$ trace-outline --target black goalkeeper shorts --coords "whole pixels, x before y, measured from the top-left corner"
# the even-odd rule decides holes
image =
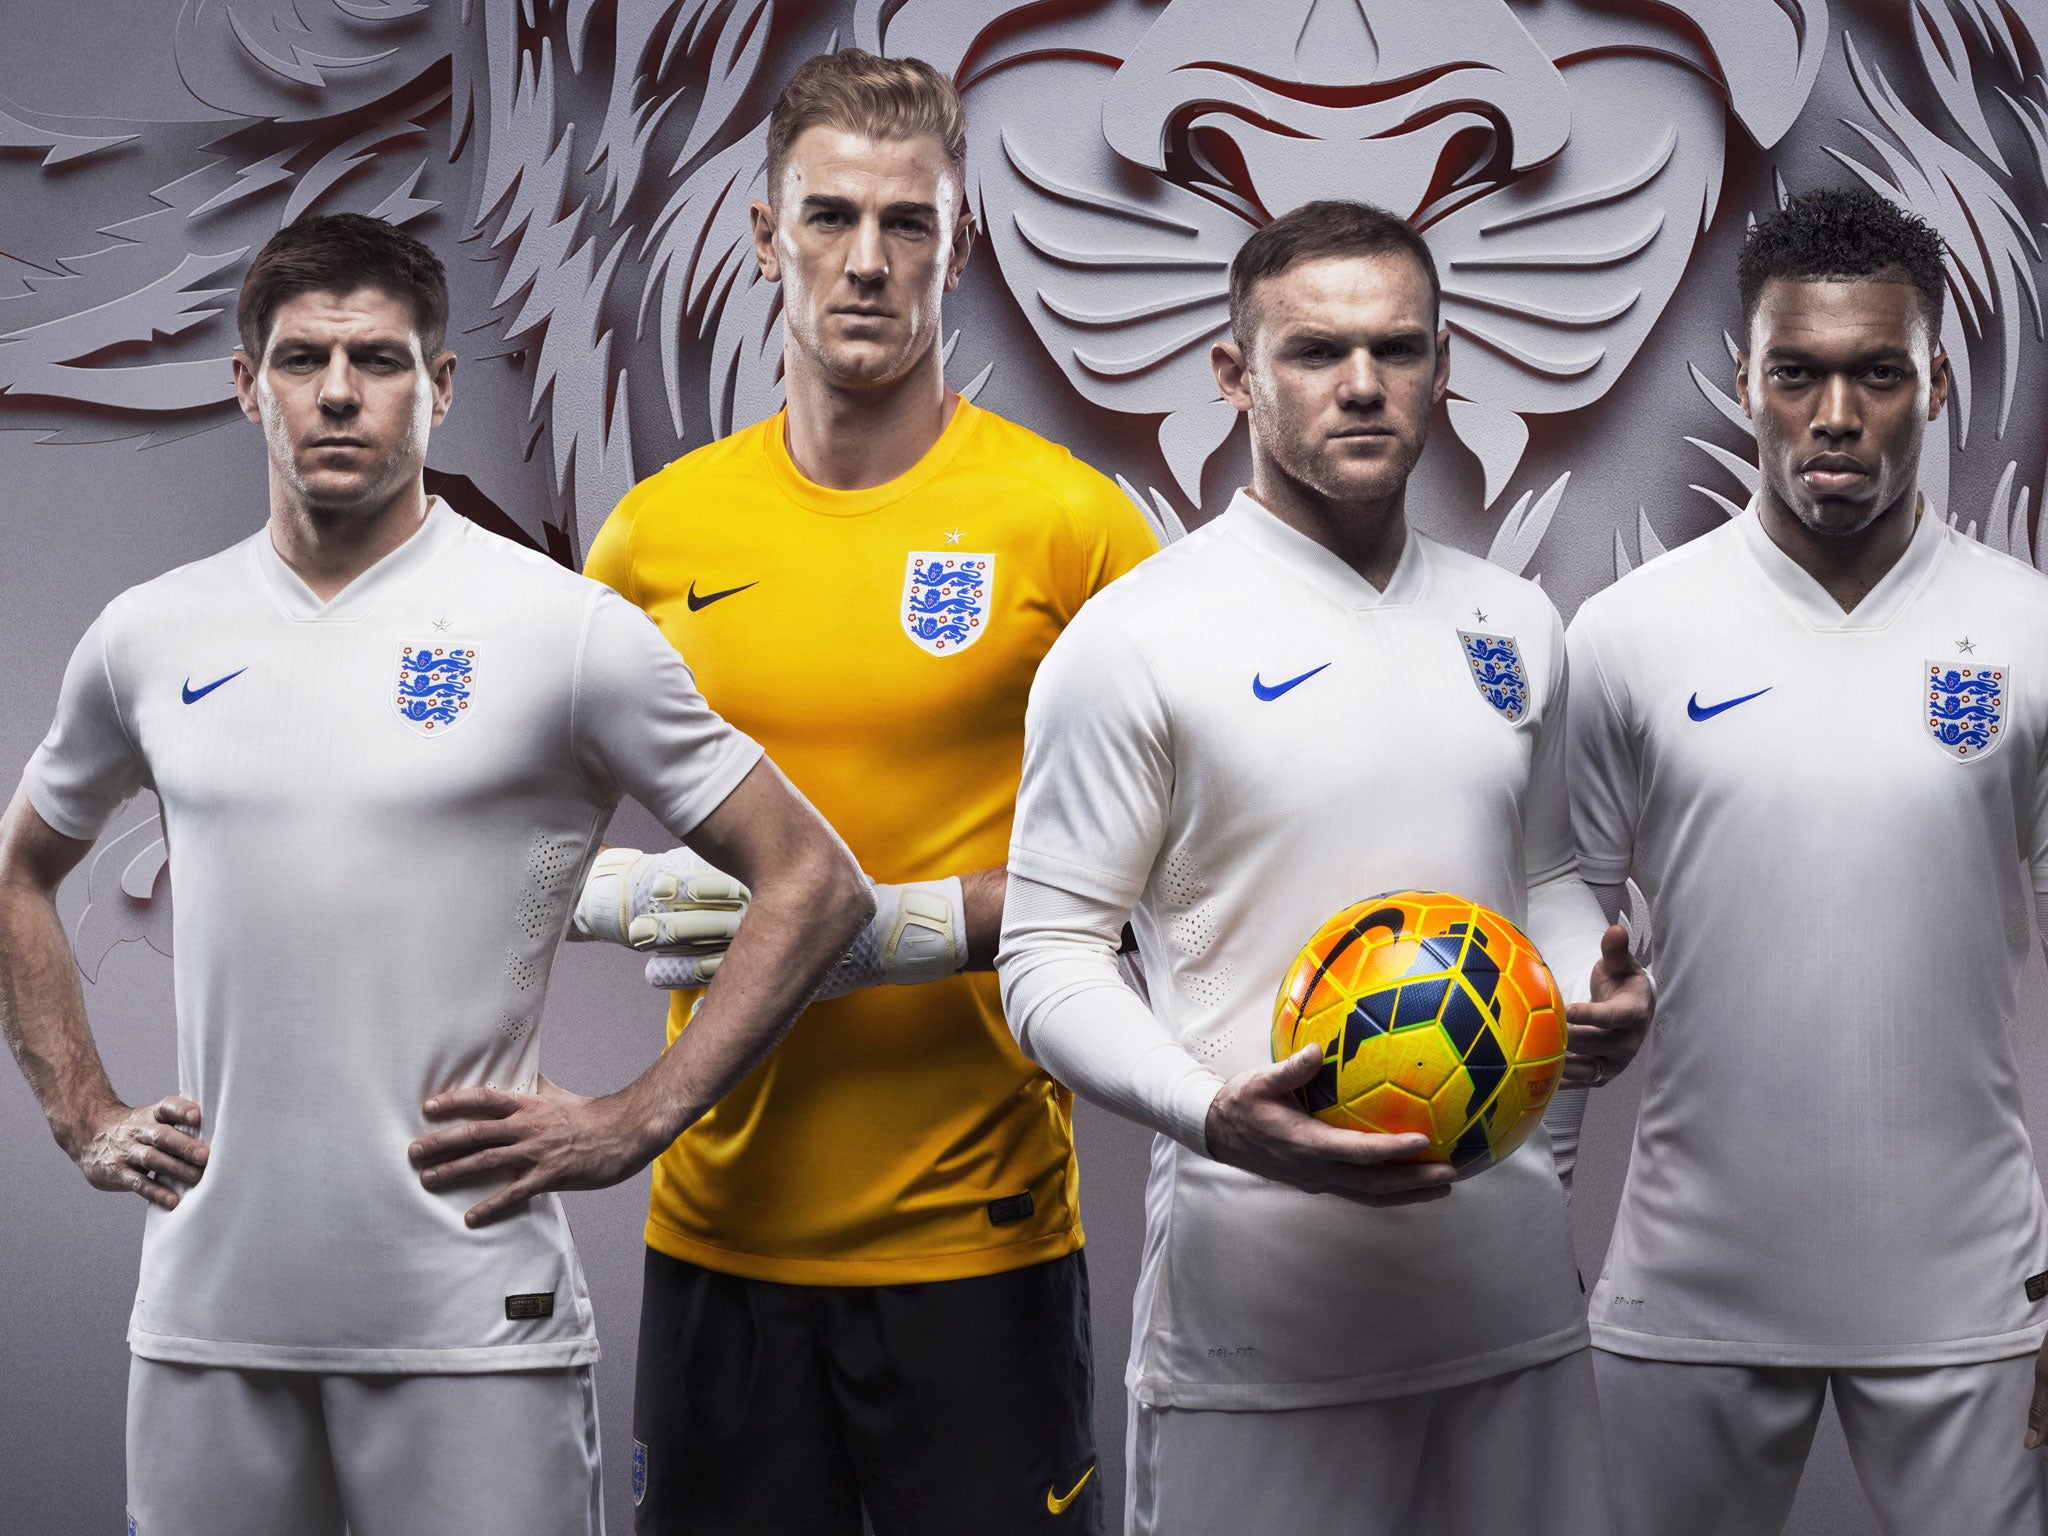
[[[649,1249],[646,1260],[635,1393],[632,1481],[638,1536],[861,1536],[863,1508],[876,1536],[1103,1536],[1104,1510],[1095,1459],[1087,1274],[1082,1253],[988,1277],[886,1286],[809,1286],[745,1279],[705,1269]]]

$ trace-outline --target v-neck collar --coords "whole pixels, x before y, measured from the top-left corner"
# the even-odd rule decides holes
[[[1889,570],[1852,610],[1844,611],[1826,588],[1771,539],[1761,522],[1756,498],[1752,498],[1739,523],[1743,544],[1772,589],[1805,624],[1818,631],[1851,632],[1879,630],[1889,626],[1923,586],[1939,558],[1947,532],[1946,526],[1930,509],[1923,496],[1917,505],[1915,530],[1907,546]]]
[[[462,532],[466,522],[437,496],[430,496],[420,526],[402,543],[348,583],[333,599],[323,602],[277,552],[267,525],[249,542],[266,589],[287,618],[295,622],[351,622],[364,616],[386,597],[410,581]]]
[[[1233,536],[1341,606],[1355,610],[1407,607],[1419,598],[1426,582],[1427,564],[1423,538],[1412,528],[1405,529],[1402,552],[1383,593],[1332,551],[1275,516],[1242,487],[1218,521]]]

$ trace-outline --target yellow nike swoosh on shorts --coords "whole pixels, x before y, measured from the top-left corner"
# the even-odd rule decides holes
[[[1092,1463],[1080,1480],[1063,1496],[1056,1496],[1051,1486],[1047,1486],[1046,1505],[1048,1511],[1056,1515],[1063,1513],[1077,1498],[1082,1488],[1093,1474],[1095,1467]]]

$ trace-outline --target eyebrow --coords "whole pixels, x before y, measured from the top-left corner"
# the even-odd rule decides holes
[[[389,350],[406,353],[412,350],[410,337],[391,336],[373,336],[343,344],[352,352],[371,350]],[[281,334],[273,337],[268,351],[275,353],[292,349],[315,350],[331,350],[333,343],[309,337]]]
[[[1360,338],[1310,323],[1281,327],[1278,332],[1279,344],[1296,345],[1315,342],[1326,342],[1347,348],[1358,345],[1377,346],[1393,342],[1427,343],[1434,333],[1426,327],[1420,326],[1376,332]]]
[[[1854,354],[1850,360],[1851,364],[1867,364],[1881,361],[1914,360],[1911,348],[1886,345],[1868,349]],[[1788,361],[1811,362],[1818,360],[1815,351],[1794,346],[1774,344],[1765,349],[1763,356],[1765,361]]]
[[[803,199],[800,207],[805,210],[854,212],[858,209],[852,199],[825,194],[810,194]],[[936,217],[939,210],[934,203],[911,200],[904,200],[889,204],[882,210],[885,215],[919,214]]]

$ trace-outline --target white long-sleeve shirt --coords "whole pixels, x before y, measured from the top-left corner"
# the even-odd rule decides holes
[[[1435,1203],[1378,1210],[1266,1181],[1203,1155],[1208,1103],[1227,1076],[1270,1062],[1273,995],[1301,943],[1338,908],[1384,890],[1448,890],[1502,911],[1532,934],[1571,997],[1584,997],[1604,921],[1575,872],[1563,770],[1564,653],[1561,621],[1538,588],[1412,532],[1385,593],[1242,494],[1226,514],[1095,597],[1053,648],[1034,685],[1000,959],[1007,1014],[1025,1051],[1077,1091],[1159,1129],[1147,1198],[1147,1233],[1129,1377],[1142,1402],[1193,1407],[1284,1408],[1370,1399],[1456,1385],[1554,1358],[1587,1341],[1560,1193],[1545,1137]],[[1120,982],[1112,955],[1126,913],[1137,930],[1150,1006]],[[1466,643],[1475,635],[1513,642],[1512,681],[1481,684]]]

